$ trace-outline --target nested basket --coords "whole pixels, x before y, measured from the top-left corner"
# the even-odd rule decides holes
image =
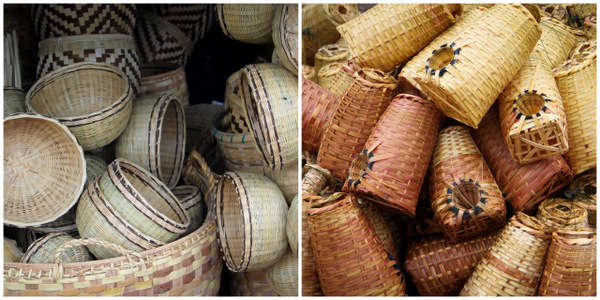
[[[278,4],[249,4],[227,3],[225,4],[217,4],[216,7],[218,21],[224,34],[232,39],[246,43],[259,44],[268,44],[272,42],[272,23]]]
[[[459,296],[535,296],[544,267],[544,264],[551,236],[543,224],[535,218],[519,213],[511,218],[492,247],[487,251],[460,292]]]
[[[302,241],[301,245],[302,253],[302,289],[301,294],[304,296],[322,296],[323,294],[320,285],[319,277],[316,263],[311,241],[311,235],[309,230],[308,211],[312,205],[313,202],[321,201],[324,199],[320,196],[303,193],[300,195],[302,196],[301,211]]]
[[[230,289],[232,296],[277,296],[267,280],[266,275],[266,270],[261,270],[259,271],[235,272],[227,271]]]
[[[5,263],[16,262],[20,262],[21,258],[22,258],[23,254],[22,250],[18,247],[16,241],[3,237],[4,246],[3,249],[3,262]]]
[[[345,182],[351,162],[362,150],[373,128],[395,95],[396,81],[390,74],[385,74],[379,70],[366,68],[354,73],[354,81],[340,100],[337,108],[324,132],[317,159],[318,164],[332,172],[335,178]]]
[[[55,119],[39,115],[22,113],[9,116],[4,118],[4,151],[4,186],[3,193],[4,213],[4,224],[19,227],[36,226],[53,221],[65,214],[77,201],[83,189],[86,178],[86,171],[84,154],[75,137],[68,128]]]
[[[284,196],[285,200],[288,205],[292,202],[293,198],[298,194],[298,167],[296,163],[285,165],[282,170],[273,170],[267,167],[263,166],[263,172],[258,174],[263,174],[274,182],[278,187]]]
[[[346,91],[352,83],[354,79],[354,75],[355,71],[359,71],[359,67],[351,61],[346,61],[342,66],[340,71],[336,73],[326,86],[323,86],[328,89],[333,93],[342,97]]]
[[[298,5],[294,3],[295,4],[280,4],[278,8],[275,11],[272,22],[272,37],[275,48],[274,52],[280,61],[280,64],[295,75],[298,75],[298,58],[299,54],[298,47]]]
[[[326,65],[319,69],[317,69],[317,81],[320,86],[324,87],[328,87],[333,84],[332,83],[333,79],[337,76],[338,73],[342,72],[342,64],[338,63],[332,63]]]
[[[595,229],[590,229],[586,228],[575,230],[560,230],[553,233],[546,260],[546,264],[544,270],[537,295],[542,296],[596,296],[596,263],[597,257],[596,248],[597,238]]]
[[[4,117],[14,113],[18,113],[27,112],[26,108],[25,103],[26,92],[23,90],[15,87],[11,87],[5,86],[3,95],[4,95],[3,101]]]
[[[575,31],[572,27],[566,25],[554,18],[546,17],[541,19],[540,24],[542,30],[542,34],[531,55],[533,57],[543,61],[548,65],[551,70],[559,66],[569,58],[569,54],[578,42],[585,39],[580,32]]]
[[[371,201],[399,213],[414,216],[419,195],[435,145],[441,117],[440,113],[431,102],[418,97],[406,94],[399,94],[391,102],[373,129],[362,151],[351,162],[344,188],[358,194],[368,196]]]
[[[293,254],[297,257],[298,243],[298,213],[299,215],[298,208],[298,204],[299,206],[298,199],[300,195],[296,194],[291,203],[287,214],[286,233],[290,247]]]
[[[462,4],[417,4],[399,3],[397,4],[382,4],[376,5],[357,17],[337,27],[337,29],[346,43],[355,62],[362,67],[376,68],[387,72],[391,70],[397,65],[407,61],[453,23],[456,15],[462,14]]]
[[[596,170],[595,168],[585,172],[576,178],[574,182],[569,186],[569,191],[570,189],[572,199],[579,205],[587,209],[588,215],[588,224],[590,228],[596,228],[596,184],[597,186],[596,177]]]
[[[204,199],[202,193],[199,188],[193,185],[181,185],[177,186],[171,190],[181,203],[183,207],[186,211],[190,219],[190,225],[187,230],[183,235],[184,236],[193,232],[202,225],[207,214],[207,206]]]
[[[123,158],[141,166],[161,180],[170,188],[175,187],[179,180],[183,166],[184,160],[186,135],[184,110],[179,99],[171,94],[141,96],[143,97],[135,99],[130,119],[125,129],[116,141],[115,150],[117,157]]]
[[[37,240],[31,244],[23,256],[21,260],[22,263],[31,264],[49,264],[54,262],[53,258],[56,250],[63,245],[75,239],[74,238],[64,233],[51,233]],[[94,260],[87,248],[84,245],[67,249],[60,254],[61,261],[64,263],[84,262]]]
[[[302,78],[305,78],[313,82],[317,82],[317,76],[315,68],[312,66],[302,64]]]
[[[587,210],[583,207],[579,205],[573,200],[560,198],[549,198],[540,203],[536,216],[544,225],[553,231],[561,229],[588,228],[588,217]]]
[[[500,230],[494,230],[494,231],[473,237],[455,244],[449,242],[441,236],[430,237],[411,243],[408,247],[404,266],[417,288],[420,296],[454,296],[458,294],[483,256],[494,243],[500,234]]]
[[[341,97],[329,91],[316,83],[303,77],[302,82],[302,149],[314,152],[318,152],[323,136],[329,122],[333,116]]]
[[[475,129],[487,111],[516,74],[529,56],[541,34],[540,26],[529,11],[521,4],[500,4],[492,7],[482,14],[476,22],[471,23],[461,33],[446,40],[426,59],[422,59],[412,75],[423,93],[432,100],[445,115]]]
[[[240,71],[237,71],[230,75],[227,80],[225,89],[224,102],[221,112],[220,119],[220,124],[219,128],[228,133],[248,133],[249,130],[245,114],[245,108],[241,96],[241,92],[239,84],[239,79]]]
[[[143,63],[140,68],[141,74],[141,96],[155,94],[169,93],[179,98],[184,108],[185,107],[189,106],[189,101],[187,81],[184,67],[173,63],[156,62],[154,63]]]
[[[268,283],[272,287],[274,292],[279,296],[298,296],[298,283],[299,279],[298,275],[298,257],[289,247],[280,260],[266,270],[266,275]]]
[[[219,240],[227,267],[232,271],[237,272],[252,271],[265,269],[276,263],[282,256],[288,246],[286,231],[286,220],[288,208],[283,195],[275,183],[263,175],[247,172],[225,172],[217,184],[216,191],[216,207],[217,223],[219,230]]]
[[[350,59],[350,53],[347,47],[336,44],[328,44],[323,46],[319,49],[315,55],[314,69],[319,70],[326,65],[332,63],[338,63],[342,64]]]
[[[521,165],[514,161],[503,139],[497,105],[493,105],[480,124],[479,129],[472,131],[472,136],[490,168],[498,185],[501,189],[511,211],[532,214],[537,206],[537,204],[556,192],[561,190],[573,180],[573,173],[564,158],[560,155],[551,157],[532,163]]]
[[[227,133],[220,130],[217,124],[220,120],[217,114],[213,120],[213,124],[211,128],[213,139],[215,140],[219,150],[222,153],[227,171],[243,171],[254,172],[263,175],[264,163],[255,142],[254,137],[251,133]]]
[[[446,238],[451,242],[456,242],[503,226],[506,222],[506,209],[505,200],[487,164],[470,135],[468,127],[464,126],[450,126],[439,133],[430,166],[429,179],[431,202],[437,222],[441,227]]]
[[[150,10],[178,28],[188,36],[193,44],[203,39],[205,35],[212,27],[216,17],[216,13],[214,4],[193,4],[170,3],[166,4],[154,4],[142,7]]]

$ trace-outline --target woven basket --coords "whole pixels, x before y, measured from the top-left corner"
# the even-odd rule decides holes
[[[437,222],[441,226],[445,236],[450,242],[456,242],[503,226],[506,222],[506,210],[505,201],[488,166],[469,133],[469,129],[464,126],[452,126],[440,131],[434,151],[429,172],[429,178],[431,201]]]
[[[479,17],[477,21],[472,23],[456,36],[450,37],[426,59],[422,60],[411,76],[419,85],[422,92],[429,97],[446,116],[453,118],[466,125],[476,128],[483,117],[502,91],[509,83],[529,56],[540,36],[541,30],[539,25],[528,10],[520,4],[501,4],[490,8]]]
[[[298,194],[296,194],[291,203],[287,214],[286,233],[291,250],[297,259],[298,247],[298,205],[299,207],[298,198]]]
[[[23,255],[23,253],[20,248],[17,247],[17,244],[15,240],[12,240],[5,237],[3,237],[4,239],[4,248],[3,252],[4,260],[2,260],[6,263],[13,262],[20,262],[21,258]]]
[[[373,128],[395,95],[396,81],[393,77],[378,70],[364,69],[354,73],[354,81],[343,96],[324,133],[317,159],[319,165],[331,171],[335,178],[345,182],[351,162],[362,150]]]
[[[76,202],[83,189],[86,176],[84,154],[75,137],[65,126],[54,119],[34,114],[16,114],[4,118],[4,199],[4,224],[18,227],[35,226],[53,221],[66,213]]]
[[[208,165],[203,157],[198,152],[194,151],[187,158],[183,173],[183,179],[186,184],[194,185],[198,187],[202,193],[204,201],[210,213],[214,206],[215,200],[215,193],[216,185],[220,177],[220,175],[215,174]]]
[[[249,129],[246,118],[244,105],[241,96],[241,92],[239,84],[239,79],[240,71],[237,71],[229,76],[227,80],[223,106],[221,111],[219,128],[223,129],[226,133],[248,133]]]
[[[596,40],[596,36],[597,27],[596,22],[597,24],[596,16],[589,16],[585,18],[584,23],[583,31],[588,40],[588,41],[592,41]]]
[[[311,235],[309,230],[308,211],[314,202],[322,201],[324,199],[320,196],[307,194],[303,192],[302,195],[301,211],[302,241],[301,245],[302,253],[302,289],[301,294],[304,296],[322,296],[323,294],[321,289],[317,267],[311,241]]]
[[[541,278],[547,251],[551,236],[546,230],[545,226],[536,219],[521,213],[519,213],[511,218],[492,247],[487,251],[473,272],[471,276],[461,291],[459,296],[534,296]]]
[[[155,94],[169,93],[177,97],[181,102],[184,108],[189,106],[189,101],[187,81],[184,67],[170,63],[156,62],[158,63],[146,63],[141,65],[141,96]]]
[[[404,94],[400,94],[394,98],[373,129],[361,153],[353,159],[348,171],[348,178],[343,188],[352,191],[358,194],[368,196],[370,200],[395,212],[411,216],[415,215],[418,198],[434,148],[440,123],[441,115],[432,103],[415,96]]]
[[[414,217],[402,216],[402,220],[406,226],[405,233],[407,239],[418,240],[428,237],[442,235],[442,230],[441,228],[435,219],[435,215],[429,197],[429,184],[426,178],[422,186]]]
[[[596,296],[596,262],[597,258],[596,245],[597,241],[595,229],[581,229],[579,230],[563,230],[553,233],[551,243],[548,252],[545,269],[540,282],[538,293],[539,296]]]
[[[405,62],[418,52],[454,22],[456,14],[462,14],[462,5],[430,4],[380,4],[371,8],[357,17],[337,27],[337,29],[345,41],[355,62],[362,67],[376,68],[385,71],[390,71],[397,65]]]
[[[131,117],[126,128],[116,141],[115,150],[117,157],[126,159],[144,168],[161,180],[170,188],[176,187],[183,167],[185,150],[185,113],[180,101],[175,96],[168,94],[159,95],[150,95],[137,98],[134,102]]]
[[[541,36],[532,53],[532,57],[536,58],[544,62],[552,69],[556,68],[569,58],[569,53],[577,44],[581,40],[585,39],[582,35],[570,27],[553,18],[542,18],[540,23],[542,31]]]
[[[354,73],[359,71],[359,67],[355,65],[353,61],[347,61],[342,65],[341,70],[334,75],[326,86],[323,86],[328,89],[333,93],[342,97],[352,83],[354,79]]]
[[[281,66],[270,64],[255,64],[246,66],[241,70],[240,79],[241,98],[244,104],[249,127],[253,135],[265,166],[275,170],[281,170],[285,165],[297,163],[298,145],[297,107],[298,81],[297,77]]]
[[[260,174],[264,174],[268,178],[272,180],[278,187],[283,194],[287,204],[289,205],[292,201],[294,197],[298,194],[298,167],[296,163],[287,165],[281,170],[273,170],[267,167],[263,166],[263,170]]]
[[[266,270],[259,271],[237,272],[227,271],[230,289],[232,296],[277,296],[267,280],[266,275]]]
[[[5,86],[4,89],[3,108],[4,106],[4,117],[14,113],[18,113],[27,112],[25,104],[25,100],[26,94],[24,90],[14,87],[9,87]]]
[[[317,82],[317,76],[315,68],[312,66],[306,65],[302,65],[302,78],[305,78],[313,82]]]
[[[251,133],[227,133],[218,129],[216,124],[220,119],[216,117],[211,128],[213,138],[224,158],[226,169],[229,171],[245,171],[263,174],[264,164],[260,153],[256,145],[254,137]]]
[[[86,173],[87,175],[85,184],[87,185],[90,182],[107,171],[108,166],[106,162],[99,157],[93,155],[86,152],[84,156],[86,163]]]
[[[288,245],[285,226],[288,208],[283,195],[274,182],[262,175],[245,172],[226,172],[217,184],[216,199],[217,224],[219,229],[219,239],[227,266],[232,271],[237,272],[252,271],[265,269],[276,263],[283,255]]]
[[[281,62],[280,64],[295,75],[298,75],[298,58],[299,54],[298,47],[298,5],[294,3],[295,4],[281,4],[276,10],[272,22],[272,37],[275,48],[274,51]]]
[[[319,70],[326,65],[332,63],[338,63],[342,64],[350,59],[350,53],[347,47],[342,46],[335,44],[328,44],[323,46],[319,49],[315,55],[315,60],[314,69]]]
[[[317,165],[312,163],[308,163],[303,166],[302,173],[302,195],[322,195],[325,189],[333,185],[336,181],[328,170]]]
[[[207,157],[211,163],[211,168],[218,170],[217,165],[223,164],[222,154],[220,152],[218,147],[216,147],[216,141],[213,136],[211,129],[212,123],[221,111],[222,107],[221,105],[213,104],[198,104],[184,108],[186,117],[186,137],[185,150],[186,156],[195,149],[205,157]]]
[[[501,189],[511,211],[532,214],[537,204],[556,192],[561,190],[573,180],[573,174],[568,164],[562,156],[556,156],[528,164],[520,165],[512,159],[510,152],[503,140],[497,106],[492,106],[480,124],[479,129],[471,132],[474,140],[489,166],[498,185]]]
[[[268,44],[272,42],[272,22],[277,8],[277,4],[241,4],[230,3],[226,4],[216,4],[217,17],[223,33],[232,39],[246,43],[259,44]]]
[[[303,78],[302,81],[302,149],[314,152],[318,152],[323,136],[328,124],[336,110],[340,97],[310,80]]]
[[[143,6],[161,17],[168,22],[174,25],[182,31],[186,36],[190,38],[192,44],[195,44],[202,39],[208,32],[211,29],[216,18],[216,13],[214,4],[190,4],[171,3],[167,4],[155,4]]]
[[[51,233],[37,240],[32,244],[29,247],[23,256],[21,260],[22,263],[31,264],[46,264],[53,263],[53,259],[56,249],[70,241],[74,240],[73,237],[63,233]],[[67,263],[84,262],[93,260],[93,258],[86,247],[81,246],[68,249],[60,254],[62,262]]]
[[[273,289],[274,292],[279,296],[298,296],[298,284],[299,280],[298,273],[298,256],[292,252],[292,250],[288,248],[284,255],[272,266],[266,270],[266,276],[269,284]]]
[[[133,37],[129,35],[115,34],[104,34],[100,35],[89,35],[71,36],[42,40],[39,44],[39,51],[37,55],[37,69],[36,74],[38,79],[53,71],[66,66],[81,62],[93,62],[109,64],[121,69],[126,76],[132,88],[135,95],[139,95],[141,78],[140,67],[140,61]]]
[[[420,296],[454,296],[458,294],[485,253],[493,245],[500,233],[500,229],[491,232],[476,236],[455,244],[450,243],[441,236],[431,237],[410,244],[407,251],[406,259],[404,266],[417,288]]]
[[[319,85],[323,87],[328,87],[332,85],[332,80],[336,77],[338,73],[342,72],[342,64],[338,63],[332,63],[326,65],[320,69],[317,69],[317,80]]]
[[[572,200],[557,198],[550,198],[540,203],[536,216],[542,224],[554,231],[561,229],[588,228],[588,217],[587,210]]]
[[[197,229],[202,225],[207,214],[207,206],[204,199],[202,193],[199,188],[193,185],[182,185],[176,187],[172,189],[172,193],[177,197],[186,211],[190,219],[190,225],[187,230],[183,235],[185,236],[193,232]]]
[[[590,228],[596,228],[596,183],[596,169],[592,169],[585,172],[576,178],[574,182],[569,186],[569,190],[575,203],[587,209],[588,215],[588,224]]]

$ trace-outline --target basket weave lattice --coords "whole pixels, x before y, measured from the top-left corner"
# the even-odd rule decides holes
[[[218,116],[214,120],[214,124],[211,128],[213,137],[218,147],[224,158],[226,169],[229,171],[243,171],[254,172],[259,174],[263,174],[264,163],[255,142],[254,137],[251,133],[227,133],[217,129]]]
[[[228,3],[226,4],[217,4],[216,7],[218,21],[224,34],[230,38],[236,40],[246,43],[259,44],[268,44],[272,42],[272,22],[274,18],[275,12],[278,6],[277,4],[248,4]]]
[[[578,176],[575,180],[569,187],[570,192],[572,193],[571,196],[576,203],[580,206],[584,207],[588,212],[588,224],[590,228],[596,228],[596,208],[597,202],[596,187],[597,183],[596,178],[596,169],[594,168]]]
[[[308,194],[304,192],[302,193],[301,214],[302,235],[301,237],[302,241],[301,245],[302,253],[302,296],[321,296],[324,294],[321,290],[318,272],[311,241],[311,235],[309,230],[308,211],[314,202],[322,201],[324,199],[320,196]]]
[[[193,44],[203,39],[206,33],[211,29],[216,18],[215,4],[192,4],[170,3],[168,4],[154,4],[147,6],[143,6],[143,8],[147,8],[163,18],[165,20],[173,24],[188,36]]]
[[[592,41],[596,40],[597,22],[597,17],[594,15],[585,18],[584,23],[583,31],[588,40],[588,41]]]
[[[318,152],[324,133],[337,107],[340,97],[310,80],[303,78],[302,85],[302,149],[314,152]]]
[[[190,219],[190,225],[187,230],[183,235],[184,236],[193,232],[201,226],[204,222],[205,218],[207,214],[207,206],[204,199],[202,193],[199,188],[193,185],[180,185],[172,189],[172,193],[177,197],[186,211]]]
[[[263,174],[274,182],[278,187],[283,194],[288,205],[290,204],[293,199],[298,193],[298,167],[295,163],[284,166],[282,170],[273,170],[267,167],[263,167],[263,171],[259,174]]]
[[[288,248],[287,250],[280,260],[266,270],[266,274],[267,280],[274,291],[279,296],[298,296],[298,256],[295,254]]]
[[[239,77],[240,71],[237,71],[228,77],[226,84],[226,88],[224,98],[224,102],[220,117],[220,128],[229,133],[248,133],[249,130],[245,114],[245,108],[240,93],[241,93],[239,85]]]
[[[292,200],[290,204],[287,216],[286,231],[286,235],[287,235],[290,248],[295,256],[297,257],[298,249],[298,221],[299,215],[298,208],[299,204],[298,201],[299,195],[297,194]]]
[[[313,163],[308,163],[303,166],[302,173],[302,195],[321,195],[325,188],[334,184],[335,180],[331,174],[328,170],[317,165]]]
[[[326,65],[332,63],[338,63],[342,64],[350,59],[350,53],[347,47],[342,46],[335,44],[328,44],[323,46],[319,49],[315,55],[314,69],[319,70]]]
[[[64,233],[51,233],[37,240],[31,244],[23,256],[21,260],[22,263],[31,264],[46,264],[53,263],[54,254],[56,249],[74,239],[70,236]],[[83,246],[69,248],[59,254],[63,263],[69,263],[90,261],[94,259],[90,254],[87,248]]]
[[[176,26],[156,14],[144,9],[139,10],[134,33],[134,37],[136,45],[141,61],[145,63],[159,61],[173,63],[184,67],[193,48],[193,43],[187,35]]]
[[[562,229],[588,228],[588,217],[587,210],[572,200],[559,198],[550,198],[540,203],[536,216],[544,225],[554,231]]]
[[[272,37],[275,48],[274,53],[280,62],[279,64],[284,66],[284,67],[295,75],[298,75],[298,58],[299,54],[298,47],[298,4],[281,4],[275,11],[272,27],[273,28]]]
[[[157,62],[159,63],[150,63],[142,64],[141,69],[142,78],[141,79],[141,96],[155,94],[169,93],[177,97],[181,102],[184,108],[189,106],[189,100],[187,80],[183,66],[170,63]]]
[[[4,111],[3,112],[4,116],[15,113],[27,112],[26,108],[25,103],[26,94],[24,90],[14,87],[9,87],[5,86],[4,89],[3,107]]]
[[[340,71],[334,74],[333,78],[327,83],[324,87],[328,89],[333,93],[342,97],[346,91],[352,83],[354,79],[353,75],[356,69],[357,72],[359,68],[352,61],[348,61],[343,64]]]
[[[329,87],[332,83],[333,79],[336,77],[339,72],[342,72],[342,64],[338,63],[332,63],[324,66],[320,69],[317,69],[317,83],[323,87]]]
[[[552,69],[556,68],[569,58],[569,54],[579,41],[586,39],[570,27],[553,18],[546,17],[541,19],[540,23],[542,31],[541,36],[534,49],[531,56],[544,62]]]
[[[18,247],[16,241],[3,237],[4,246],[3,249],[3,254],[4,260],[3,260],[5,263],[10,262],[18,262],[20,261],[23,254],[22,250]]]
[[[258,271],[236,272],[227,271],[231,293],[232,296],[277,296],[267,280],[265,270]]]

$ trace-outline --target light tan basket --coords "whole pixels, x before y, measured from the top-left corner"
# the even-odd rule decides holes
[[[264,163],[255,142],[254,137],[251,133],[227,133],[218,129],[216,124],[220,119],[216,116],[213,120],[213,126],[211,126],[212,135],[217,145],[220,152],[223,156],[225,165],[227,171],[243,171],[254,172],[263,175]]]
[[[323,195],[326,189],[334,185],[337,181],[331,174],[328,170],[317,165],[312,162],[309,162],[303,166],[302,173],[302,195]]]
[[[330,44],[322,46],[315,55],[315,60],[314,69],[319,70],[326,65],[332,63],[338,63],[343,64],[350,59],[350,53],[347,47],[342,46],[335,44]]]
[[[286,234],[288,238],[289,245],[292,252],[297,258],[298,242],[298,205],[299,207],[298,198],[298,194],[296,194],[291,203],[288,212],[287,217],[286,230]]]
[[[37,240],[31,244],[23,256],[21,260],[22,263],[33,264],[48,264],[54,262],[53,258],[56,250],[63,245],[75,239],[74,238],[64,233],[51,233]],[[79,246],[71,248],[59,254],[62,262],[67,263],[84,262],[94,260],[87,248],[84,246]]]
[[[232,39],[246,43],[259,44],[268,44],[272,42],[272,22],[277,8],[277,4],[248,4],[229,3],[225,4],[216,4],[217,17],[223,33]]]
[[[293,199],[298,193],[298,167],[296,163],[295,163],[284,166],[283,170],[273,170],[263,165],[263,172],[258,174],[263,174],[277,184],[284,196],[288,205],[290,204]]]
[[[317,80],[319,85],[323,87],[329,87],[332,83],[333,79],[337,76],[336,75],[342,71],[342,64],[338,63],[332,63],[324,66],[320,69],[317,70]]]
[[[16,241],[3,237],[4,247],[3,246],[3,251],[4,263],[13,262],[20,262],[21,258],[23,255],[22,249],[18,248]]]
[[[4,89],[4,94],[3,103],[4,115],[5,117],[9,115],[14,113],[18,113],[27,112],[25,104],[25,100],[26,94],[23,90],[15,87],[11,87],[5,86]]]
[[[317,76],[315,68],[312,66],[306,65],[302,65],[302,78],[305,78],[313,82],[317,82]]]
[[[342,66],[340,71],[334,74],[333,78],[328,81],[324,87],[328,89],[333,93],[342,97],[352,83],[354,79],[354,73],[359,71],[361,69],[352,61],[346,61]]]
[[[588,210],[588,224],[590,228],[596,228],[596,220],[597,200],[596,187],[597,183],[596,176],[596,169],[594,168],[579,175],[569,187],[569,190],[574,201],[579,205]]]
[[[184,236],[193,232],[201,226],[204,222],[205,218],[207,214],[207,206],[204,199],[203,195],[199,188],[193,185],[180,185],[172,189],[172,193],[177,197],[186,211],[190,219],[190,225],[187,230],[183,235]]]
[[[275,46],[275,52],[282,65],[291,72],[296,75],[298,74],[298,58],[299,54],[298,47],[298,5],[294,3],[295,4],[280,4],[278,8],[277,7],[272,21],[273,23],[272,27],[273,29],[272,34],[273,42]]]
[[[298,265],[298,257],[289,247],[280,260],[266,270],[266,276],[270,285],[278,296],[298,296],[298,286],[299,282]]]
[[[239,84],[239,79],[240,71],[237,71],[230,75],[227,80],[225,89],[224,102],[220,116],[220,124],[219,128],[228,133],[249,133],[249,129],[246,118],[245,108],[241,96],[241,92]]]
[[[155,94],[169,93],[177,97],[181,102],[184,108],[189,106],[189,101],[187,81],[184,67],[176,64],[160,62],[154,63],[145,63],[141,65],[141,96]]]
[[[233,296],[277,296],[267,280],[266,275],[266,270],[241,272],[232,272],[227,269],[227,272],[231,294]]]
[[[556,19],[547,17],[541,19],[540,26],[541,24],[542,34],[531,55],[533,57],[543,61],[552,69],[556,68],[569,58],[569,54],[579,41],[585,40],[581,32],[577,32],[572,28],[562,23]]]

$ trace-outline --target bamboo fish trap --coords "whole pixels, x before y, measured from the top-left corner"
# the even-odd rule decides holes
[[[542,30],[542,34],[531,55],[536,58],[546,63],[551,70],[559,66],[569,58],[569,54],[579,41],[584,40],[581,33],[553,18],[546,17],[541,19],[540,24]]]
[[[556,231],[560,229],[588,228],[588,217],[587,210],[572,200],[559,198],[550,198],[540,203],[536,216],[544,225],[553,231]]]
[[[302,88],[302,149],[314,152],[318,152],[324,133],[336,110],[340,97],[315,83],[303,77]]]

